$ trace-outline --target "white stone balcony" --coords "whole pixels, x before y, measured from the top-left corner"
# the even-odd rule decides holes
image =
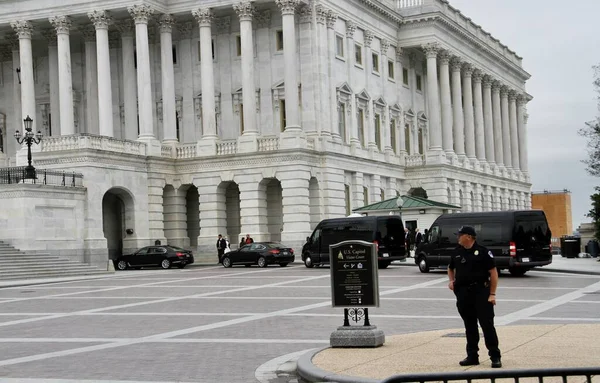
[[[79,134],[56,137],[45,137],[40,144],[40,152],[50,152],[67,151],[85,149],[91,149],[130,154],[139,155],[146,155],[146,144],[137,141],[121,140],[109,137],[92,135],[83,133]]]

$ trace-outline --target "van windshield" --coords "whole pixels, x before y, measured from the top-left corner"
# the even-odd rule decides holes
[[[373,229],[371,221],[356,221],[354,222],[346,222],[333,226],[324,226],[323,229],[322,236],[326,238],[330,238],[332,244],[346,240],[364,240],[369,242],[373,240]]]
[[[515,241],[523,243],[535,242],[538,243],[550,243],[551,239],[551,232],[547,223],[543,217],[517,217],[515,224]]]

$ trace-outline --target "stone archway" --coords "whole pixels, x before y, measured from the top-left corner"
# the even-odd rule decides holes
[[[319,185],[318,180],[314,177],[312,177],[309,182],[309,199],[310,221],[310,229],[313,230],[317,226],[321,219],[321,209],[320,196]]]
[[[136,235],[135,224],[135,208],[133,195],[125,188],[116,187],[108,190],[104,195],[102,201],[102,219],[104,236],[107,240],[109,259],[115,259],[122,255],[125,249],[130,248],[127,244],[127,236],[133,237]]]
[[[218,187],[219,195],[218,199],[223,206],[220,210],[224,210],[225,214],[225,222],[223,222],[224,226],[219,228],[220,232],[228,239],[231,245],[237,244],[240,242],[241,230],[241,209],[240,192],[238,184],[232,181],[227,181],[221,183]]]
[[[173,185],[167,184],[163,190],[163,215],[164,233],[168,244],[185,248],[196,248],[200,229],[198,188],[192,184],[181,185],[177,190]]]
[[[266,199],[267,231],[268,231],[267,236],[270,241],[278,242],[281,241],[281,234],[283,227],[283,214],[282,191],[282,187],[280,181],[275,178],[268,178],[261,181],[261,186],[265,187]]]

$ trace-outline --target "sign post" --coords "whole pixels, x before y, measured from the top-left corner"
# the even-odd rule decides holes
[[[332,307],[344,307],[344,324],[331,334],[330,341],[332,347],[377,347],[383,345],[385,338],[383,332],[370,324],[368,313],[368,307],[379,307],[378,264],[378,257],[376,245],[365,241],[345,241],[330,246],[330,264],[332,299]],[[357,322],[364,320],[364,326],[350,326],[350,320]]]

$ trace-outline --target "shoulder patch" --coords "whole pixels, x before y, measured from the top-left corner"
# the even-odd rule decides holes
[[[488,255],[492,258],[494,258],[492,252],[490,251],[488,251]]]

